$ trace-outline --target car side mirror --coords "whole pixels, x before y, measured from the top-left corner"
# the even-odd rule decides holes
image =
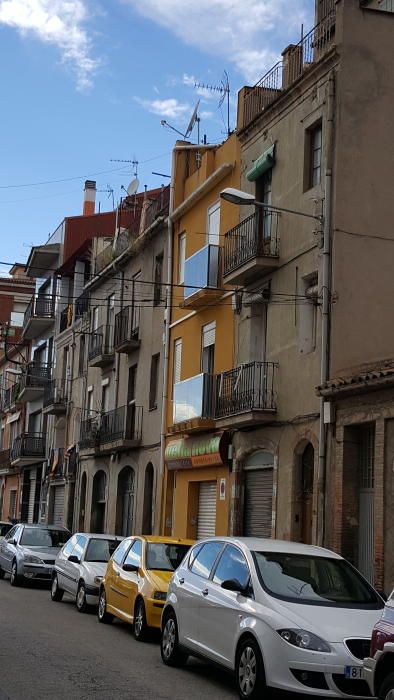
[[[230,579],[222,582],[221,587],[223,589],[243,594],[245,594],[245,589],[237,579]]]
[[[123,565],[123,569],[125,572],[129,572],[138,573],[139,568],[137,565],[133,564],[125,564]]]
[[[68,561],[71,563],[80,564],[80,558],[78,556],[74,555],[70,555],[68,558]]]

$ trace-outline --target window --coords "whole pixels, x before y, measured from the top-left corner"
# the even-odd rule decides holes
[[[160,354],[156,354],[152,356],[151,365],[150,381],[149,404],[149,408],[150,410],[158,408],[157,407],[158,382],[160,359]]]
[[[71,534],[66,530],[59,530],[49,529],[44,527],[36,528],[24,526],[20,544],[27,547],[31,546],[44,547],[62,547],[68,540]]]
[[[112,326],[114,325],[115,305],[115,294],[113,293],[108,297],[107,302],[107,325]]]
[[[156,256],[156,259],[154,275],[154,288],[153,303],[155,307],[161,303],[162,293],[161,295],[162,287],[162,283],[163,261],[163,255],[162,253],[158,256]]]
[[[260,201],[267,205],[272,205],[272,168],[265,172],[263,176],[256,180],[256,201]],[[262,218],[262,224],[263,238],[265,242],[270,241],[273,226],[272,225],[273,212],[268,209],[259,210]]]
[[[87,405],[88,417],[92,417],[94,413],[93,406],[93,397],[94,399],[93,387],[89,389],[88,390]]]
[[[321,168],[322,146],[322,123],[320,122],[306,132],[306,158],[305,181],[304,189],[307,190],[312,188],[321,183]]]
[[[85,557],[85,562],[94,562],[107,563],[119,544],[118,540],[95,538],[89,539],[89,542]]]
[[[130,549],[128,553],[124,562],[124,565],[129,564],[139,567],[141,563],[142,548],[142,544],[140,540],[136,540]]]
[[[128,404],[134,403],[136,396],[136,382],[137,368],[137,364],[130,366],[129,368],[128,375]]]
[[[173,378],[173,384],[177,383],[181,381],[181,372],[182,350],[182,339],[180,338],[174,341],[174,355]]]
[[[208,239],[207,243],[214,245],[219,245],[220,227],[220,201],[208,208],[207,218],[208,220],[207,225],[208,235]]]
[[[223,547],[223,543],[217,541],[204,544],[194,559],[190,568],[192,572],[206,579],[208,579],[218,556]]]
[[[183,284],[184,282],[185,261],[186,253],[186,233],[181,233],[178,238],[178,280],[179,284]]]
[[[216,327],[216,322],[212,322],[202,327],[202,343],[201,366],[201,371],[204,373],[213,374],[214,372],[215,341]]]
[[[6,533],[5,540],[7,541],[13,539],[16,533],[18,528],[16,526],[12,528],[11,528],[7,534]]]
[[[77,537],[75,534],[67,543],[63,549],[62,553],[64,557],[68,558],[71,555],[74,548],[77,542]]]
[[[102,390],[101,407],[101,411],[104,413],[108,412],[109,406],[109,383],[102,385]]]
[[[82,376],[84,372],[85,366],[85,356],[86,338],[85,334],[81,334],[80,338],[79,351],[79,361],[78,370],[79,376]]]
[[[248,584],[250,576],[248,565],[244,556],[238,548],[232,545],[227,545],[221,556],[212,581],[220,585],[226,580],[236,579],[244,589]]]
[[[92,325],[91,329],[93,333],[94,332],[98,329],[99,325],[99,307],[97,306],[92,309]]]
[[[113,561],[120,566],[124,557],[126,552],[130,545],[130,540],[123,540],[119,545],[115,551],[113,555]]]
[[[183,560],[189,549],[188,545],[175,544],[169,543],[147,543],[146,562],[147,569],[165,571],[173,571],[179,567]]]
[[[82,555],[86,545],[87,539],[85,536],[79,535],[77,537],[77,541],[75,547],[73,551],[73,555],[79,557],[77,558],[82,559]]]

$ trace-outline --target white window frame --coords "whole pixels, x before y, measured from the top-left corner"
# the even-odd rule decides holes
[[[220,242],[220,220],[221,210],[220,212],[221,204],[219,199],[207,209],[207,244],[219,246]],[[217,231],[212,233],[211,229],[211,224],[212,216],[216,214],[219,211],[219,217]]]

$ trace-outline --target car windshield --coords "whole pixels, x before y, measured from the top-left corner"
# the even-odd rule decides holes
[[[255,551],[253,554],[259,579],[266,591],[279,598],[293,602],[320,605],[367,607],[382,607],[382,601],[372,588],[358,573],[353,567],[344,560],[285,553]]]
[[[0,523],[0,536],[5,536],[13,526],[11,523]]]
[[[20,544],[25,546],[46,547],[53,547],[60,548],[67,542],[71,535],[72,534],[65,530],[57,530],[46,528],[42,528],[24,527],[21,539]]]
[[[89,542],[85,557],[85,562],[100,562],[104,563],[108,562],[114,552],[119,544],[119,540],[96,538],[92,538]]]
[[[147,543],[146,561],[147,569],[166,571],[174,571],[181,563],[189,549],[189,545],[176,544],[170,543]]]

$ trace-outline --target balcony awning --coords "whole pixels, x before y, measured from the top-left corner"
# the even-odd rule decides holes
[[[32,247],[28,260],[26,264],[25,271],[28,277],[41,278],[45,277],[45,271],[50,269],[58,260],[60,253],[60,244],[58,243],[44,245]]]
[[[7,417],[6,422],[7,426],[8,425],[18,420],[20,416],[21,412],[19,411]]]
[[[216,434],[206,435],[194,438],[187,438],[171,441],[167,446],[165,452],[165,459],[168,470],[188,469],[197,467],[216,466],[228,465],[228,449],[230,442],[230,434],[226,431]]]
[[[246,176],[248,181],[254,182],[275,165],[275,143],[271,147],[264,152],[255,160],[252,168],[247,172]]]

